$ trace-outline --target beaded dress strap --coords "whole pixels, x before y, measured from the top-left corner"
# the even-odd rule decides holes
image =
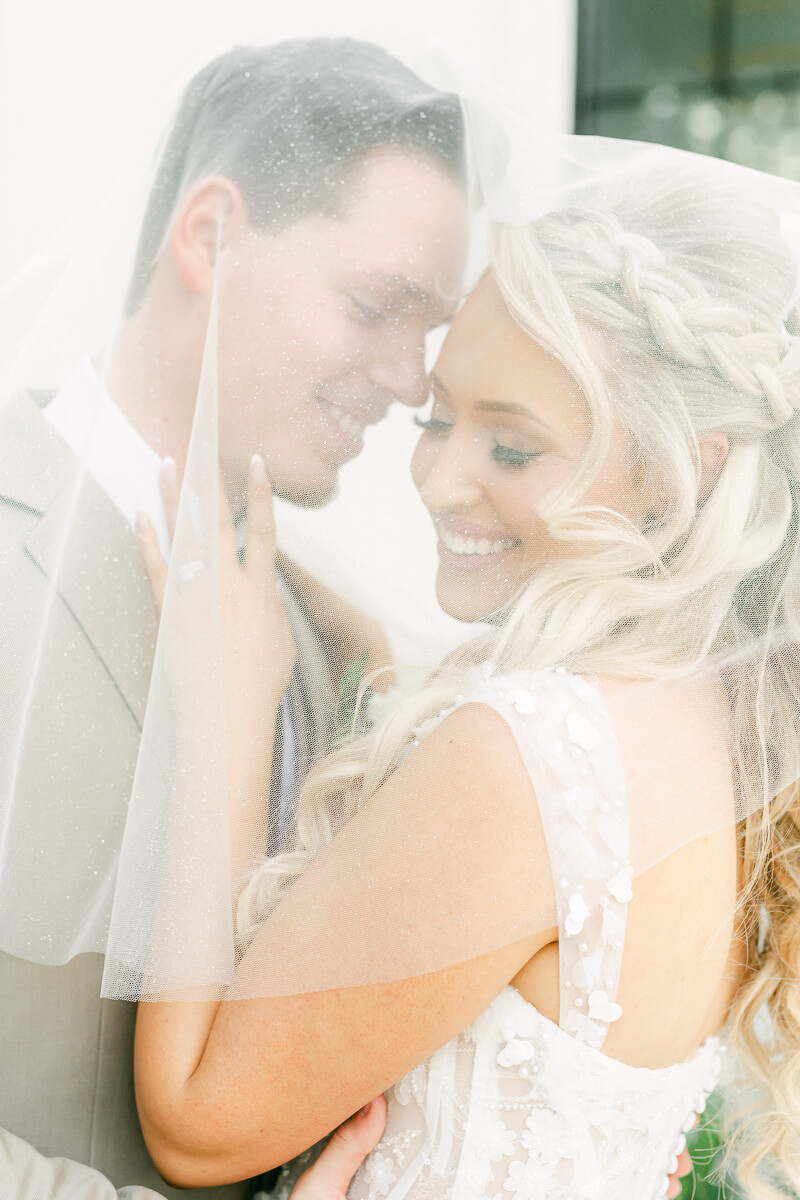
[[[559,934],[560,1026],[578,1040],[598,1049],[603,1045],[610,1024],[623,1014],[616,1001],[624,942],[628,904],[632,897],[628,815],[624,773],[612,719],[597,685],[560,667],[534,672],[520,672],[500,677],[477,671],[454,705],[477,700],[497,710],[512,730],[536,791],[553,877]],[[444,713],[421,729],[420,735],[448,714]]]

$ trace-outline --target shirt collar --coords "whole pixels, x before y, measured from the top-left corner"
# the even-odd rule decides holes
[[[43,416],[73,451],[128,523],[134,529],[139,512],[144,512],[153,523],[164,558],[169,556],[170,538],[161,490],[161,479],[164,462],[139,433],[108,395],[90,360],[85,358],[43,411]]]

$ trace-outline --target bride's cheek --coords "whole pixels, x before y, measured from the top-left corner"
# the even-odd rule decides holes
[[[430,435],[423,432],[420,437],[412,455],[410,468],[412,480],[418,492],[422,493],[426,481],[435,462],[437,451],[436,446]]]

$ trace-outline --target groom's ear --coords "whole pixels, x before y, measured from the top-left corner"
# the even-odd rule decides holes
[[[242,223],[247,223],[246,208],[239,187],[226,177],[208,177],[193,184],[184,198],[173,225],[169,246],[170,252],[181,280],[187,290],[198,295],[209,296],[213,287],[219,250]]]

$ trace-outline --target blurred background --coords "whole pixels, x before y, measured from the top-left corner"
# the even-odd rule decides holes
[[[543,128],[667,142],[800,179],[800,4],[795,0],[335,0],[55,0],[0,0],[0,211],[5,232],[0,249],[0,281],[14,272],[59,228],[93,205],[132,147],[153,141],[182,82],[209,57],[236,41],[268,42],[295,35],[351,33],[372,39],[401,54],[422,42],[441,41],[479,72],[505,87]]]
[[[577,0],[29,0],[0,0],[0,212],[5,233],[0,248],[0,281],[14,272],[60,227],[96,204],[99,194],[139,146],[152,146],[183,83],[208,59],[237,41],[269,43],[293,36],[352,34],[370,39],[403,56],[426,42],[443,42],[462,59],[506,88],[549,129],[572,130],[574,115]]]
[[[579,0],[577,11],[576,129],[580,132],[662,142],[732,160],[768,172],[800,180],[800,4],[793,0],[622,0]]]

